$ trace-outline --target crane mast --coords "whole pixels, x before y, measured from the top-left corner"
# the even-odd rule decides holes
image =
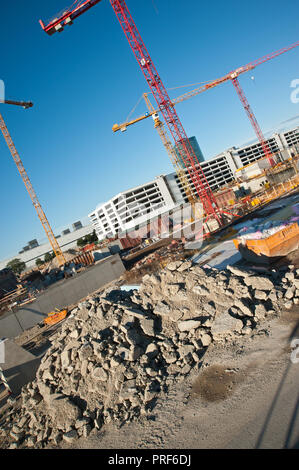
[[[248,64],[240,67],[220,78],[207,83],[198,88],[196,88],[172,100],[172,104],[173,106],[219,85],[228,81],[231,81],[235,89],[245,111],[250,121],[258,140],[261,145],[264,154],[268,159],[272,167],[275,163],[272,153],[260,127],[252,109],[239,82],[238,77],[242,74],[251,71],[260,65],[289,51],[299,46],[299,41],[289,46],[267,55]],[[159,111],[159,109],[153,109],[151,112],[136,119],[119,125],[115,124],[112,129],[114,133],[120,130],[126,130],[127,127],[140,121],[146,119]]]
[[[152,115],[154,122],[155,128],[156,128],[170,158],[175,168],[178,177],[182,185],[182,188],[186,195],[190,203],[193,207],[193,212],[195,212],[195,204],[196,200],[193,194],[184,170],[182,168],[176,153],[168,137],[164,127],[163,123],[160,119],[158,113],[155,113],[152,105],[148,97],[148,93],[144,93],[143,96],[149,111],[149,115]]]
[[[161,112],[174,140],[178,152],[187,170],[194,185],[197,194],[203,206],[204,213],[209,217],[215,217],[221,225],[223,223],[218,206],[208,182],[201,167],[198,163],[194,152],[179,118],[171,103],[170,99],[159,75],[145,46],[138,30],[124,0],[110,0],[111,5],[117,17],[124,32],[141,69],[156,100],[158,107]],[[71,9],[69,9],[46,26],[40,21],[42,28],[50,35],[59,30],[62,31],[66,22],[72,23],[72,18]],[[78,13],[80,13],[80,8],[84,3],[84,11],[97,4],[100,0],[91,0],[83,2],[74,1],[74,10],[78,9]]]
[[[247,115],[250,121],[258,139],[260,143],[265,156],[268,160],[271,166],[274,166],[275,162],[273,155],[267,142],[264,136],[256,118],[244,93],[237,78],[232,78],[231,80],[234,87],[244,108]]]
[[[220,212],[213,194],[202,168],[197,162],[195,154],[180,120],[149,54],[133,19],[124,0],[109,0],[140,67],[158,105],[157,111],[161,112],[173,138],[176,148],[193,182],[195,190],[201,201],[206,215],[215,217],[222,224]],[[231,80],[257,136],[261,144],[264,153],[272,166],[274,161],[271,151],[263,135],[259,125],[238,80],[238,76],[253,69],[257,66],[294,48],[298,46],[299,42],[241,67],[219,79],[213,81],[192,92],[193,96],[227,81]],[[62,31],[65,24],[72,24],[73,19],[101,1],[102,0],[76,0],[71,8],[47,25],[40,21],[42,28],[50,35],[57,31]],[[113,130],[125,130],[125,126],[114,125]],[[147,115],[131,122],[129,125],[144,119],[150,115]]]
[[[194,184],[195,189],[203,205],[204,212],[209,216],[214,216],[220,223],[221,221],[217,204],[211,189],[201,167],[197,162],[196,157],[180,120],[173,106],[166,90],[140,35],[138,30],[124,0],[109,0],[118,19],[133,52],[157,103],[158,107],[161,112],[173,138],[178,152]]]
[[[27,190],[36,211],[44,229],[46,233],[47,237],[56,256],[58,260],[59,265],[62,265],[66,263],[65,258],[59,245],[52,230],[47,218],[38,199],[34,189],[20,157],[17,151],[11,136],[6,125],[4,119],[0,113],[0,128],[16,165]],[[15,102],[7,100],[1,102],[8,104],[12,104],[23,107],[27,108],[32,106],[31,102],[27,103],[23,102]]]

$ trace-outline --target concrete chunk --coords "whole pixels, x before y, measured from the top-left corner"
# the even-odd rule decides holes
[[[217,315],[215,320],[211,328],[211,332],[213,337],[216,335],[225,335],[234,332],[239,332],[242,330],[243,326],[243,322],[240,320],[233,317],[227,312],[223,312],[218,315]]]
[[[191,329],[195,329],[201,326],[201,321],[197,320],[185,320],[187,321],[182,321],[178,323],[178,326],[179,330],[183,332],[193,330]]]
[[[227,265],[227,269],[232,273],[238,277],[242,277],[245,278],[249,276],[250,274],[249,272],[243,269],[241,269],[235,266]]]
[[[265,291],[269,291],[273,289],[274,285],[272,281],[268,278],[264,276],[247,276],[244,281],[246,285],[251,287],[254,289]]]
[[[237,308],[238,307],[245,316],[253,316],[253,312],[251,307],[250,306],[249,302],[248,302],[244,299],[237,299],[234,304]]]

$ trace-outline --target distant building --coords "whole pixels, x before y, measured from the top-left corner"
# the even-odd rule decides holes
[[[106,203],[101,205],[89,215],[97,234],[99,240],[115,236],[117,233],[132,229],[138,225],[143,224],[148,218],[149,214],[155,217],[175,207],[175,201],[169,190],[166,177],[162,175],[157,177],[156,179],[145,184],[120,193]]]
[[[47,243],[39,244],[34,248],[30,248],[30,246],[25,247],[16,255],[11,258],[1,261],[0,262],[0,269],[5,268],[8,262],[13,259],[18,258],[22,261],[26,263],[26,268],[29,268],[35,266],[36,260],[39,259],[44,259],[45,254],[53,251],[52,247],[48,241]],[[77,249],[77,240],[87,235],[92,234],[94,227],[90,224],[83,226],[80,221],[81,227],[76,229],[77,230],[72,231],[69,229],[65,229],[64,232],[67,232],[56,236],[59,240],[59,244],[63,252],[71,249]]]
[[[38,247],[39,245],[38,241],[35,239],[33,240],[28,242],[28,245],[30,249],[32,249]]]
[[[83,227],[81,221],[80,221],[73,223],[72,226],[73,227],[74,231],[81,229]]]
[[[112,237],[119,233],[128,232],[137,226],[142,226],[150,219],[154,220],[158,216],[176,208],[181,204],[188,201],[178,175],[174,172],[169,174],[159,176],[154,180],[121,193],[95,209],[89,216],[99,240]],[[191,137],[189,141],[195,152],[201,167],[212,191],[216,191],[221,188],[236,180],[236,173],[243,167],[264,157],[262,146],[259,142],[239,148],[233,147],[210,159],[205,161],[195,137]],[[280,134],[276,133],[267,140],[269,146],[277,161],[287,160],[294,154],[299,153],[299,127]],[[185,175],[195,197],[197,193],[187,167],[182,165],[185,170]]]
[[[281,133],[275,133],[265,141],[273,154],[279,154],[280,160],[285,160],[291,157],[293,152],[298,153],[299,151],[299,126],[295,128]],[[259,142],[239,148],[234,147],[223,153],[229,153],[234,160],[238,169],[259,159],[264,156],[262,145]]]
[[[187,139],[187,145],[190,144],[193,150],[196,157],[196,163],[199,163],[204,162],[204,157],[201,150],[199,145],[195,136],[194,136]],[[189,161],[183,148],[183,144],[179,144],[174,147],[174,148],[182,168],[185,168],[189,166]],[[181,154],[183,151],[184,158],[182,158]],[[186,138],[182,141],[186,142]]]

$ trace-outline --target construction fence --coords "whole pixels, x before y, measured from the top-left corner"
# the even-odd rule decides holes
[[[266,190],[263,194],[258,196],[251,200],[251,205],[255,207],[266,204],[278,198],[288,194],[291,191],[295,189],[299,186],[299,176],[297,173],[295,176],[284,182],[279,183]]]

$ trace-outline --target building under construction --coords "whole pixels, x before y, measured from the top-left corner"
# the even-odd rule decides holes
[[[137,226],[141,226],[153,219],[175,209],[181,204],[189,201],[177,173],[174,172],[166,175],[160,175],[152,181],[120,193],[95,209],[89,216],[100,240],[114,236],[122,232],[130,232]],[[260,142],[239,148],[234,147],[211,159],[200,163],[203,169],[209,184],[214,192],[236,181],[241,173],[244,166],[258,162],[263,162],[263,169],[270,167],[267,159],[261,160],[264,156]],[[271,148],[275,159],[277,163],[282,162],[299,153],[299,127],[280,134],[276,133],[267,140],[268,144]],[[194,185],[186,169],[185,175],[195,196]]]

